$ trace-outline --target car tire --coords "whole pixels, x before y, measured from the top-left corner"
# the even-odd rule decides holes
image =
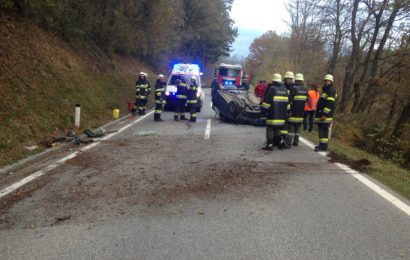
[[[233,123],[238,124],[240,121],[239,114],[240,116],[241,110],[240,105],[236,102],[235,101],[231,101],[228,105],[228,109],[231,116],[232,120]]]

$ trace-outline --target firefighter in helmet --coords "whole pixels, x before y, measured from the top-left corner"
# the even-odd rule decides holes
[[[284,75],[284,84],[285,86],[288,90],[290,94],[289,98],[288,111],[288,119],[291,115],[291,111],[292,95],[291,97],[292,90],[295,84],[295,76],[293,72],[291,71],[287,71]],[[282,133],[285,137],[285,139],[286,143],[285,148],[290,148],[292,144],[290,143],[289,130],[289,123],[287,118],[287,121],[283,130],[282,129]]]
[[[301,126],[303,122],[305,104],[307,100],[307,93],[306,89],[303,84],[304,82],[304,75],[299,73],[295,75],[295,83],[290,89],[290,95],[289,99],[291,107],[291,113],[288,119],[288,137],[287,141],[288,145],[298,146],[299,142],[299,131]]]
[[[187,101],[190,113],[190,122],[196,122],[197,116],[197,104],[198,102],[197,97],[198,89],[198,85],[196,81],[196,77],[194,76],[192,76],[190,82],[188,92],[188,99]]]
[[[274,144],[278,145],[280,149],[284,149],[286,145],[283,133],[286,121],[289,98],[289,92],[286,87],[282,83],[282,79],[281,75],[277,73],[273,75],[271,87],[267,90],[261,108],[264,114],[266,114],[266,140],[267,138],[266,145],[263,149],[268,151],[272,151]]]
[[[315,121],[318,125],[319,133],[319,145],[315,147],[315,151],[327,151],[328,147],[330,129],[333,122],[333,118],[336,106],[337,91],[333,83],[333,76],[328,74],[324,79],[324,85],[322,90],[322,94],[318,102],[317,109],[316,118],[315,116]]]
[[[161,115],[163,110],[164,102],[164,96],[166,85],[166,84],[164,76],[165,75],[159,74],[155,86],[155,102],[156,104],[154,116],[154,121],[162,122]]]
[[[144,72],[140,72],[139,77],[139,78],[136,83],[136,100],[135,105],[138,111],[139,115],[145,115],[146,104],[147,104],[149,93],[150,95],[150,84],[148,80],[147,79],[148,74]]]
[[[188,87],[182,74],[180,76],[177,82],[177,94],[176,92],[177,101],[174,118],[175,121],[183,120],[187,120],[185,116],[185,112],[187,100],[188,92]]]

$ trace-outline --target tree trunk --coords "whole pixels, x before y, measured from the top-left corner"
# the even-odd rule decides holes
[[[402,111],[394,129],[393,134],[393,135],[398,136],[399,136],[402,129],[404,125],[405,124],[410,122],[410,103],[407,103],[407,104]]]
[[[346,111],[347,106],[351,96],[351,87],[353,82],[354,72],[356,69],[358,61],[360,38],[356,36],[356,22],[358,7],[361,0],[355,0],[353,6],[352,14],[351,29],[352,52],[345,70],[345,76],[343,82],[343,86],[341,102],[338,110],[342,113]]]
[[[388,38],[390,36],[390,32],[396,19],[397,14],[401,7],[400,0],[396,0],[394,4],[393,10],[389,17],[388,22],[385,29],[383,37],[375,53],[371,66],[370,77],[370,81],[358,106],[355,112],[364,111],[369,102],[370,97],[374,95],[376,90],[377,84],[374,84],[375,82],[380,60],[383,54],[384,48]]]

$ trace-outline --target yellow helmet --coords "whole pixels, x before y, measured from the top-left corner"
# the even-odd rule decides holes
[[[295,80],[298,81],[304,81],[304,75],[300,73],[297,73],[295,76]]]
[[[282,82],[282,76],[280,74],[276,73],[272,76],[272,82]]]
[[[289,71],[287,71],[284,75],[285,80],[286,78],[295,79],[295,76],[293,72]]]
[[[324,80],[327,80],[333,82],[334,80],[333,75],[327,74],[324,78]]]

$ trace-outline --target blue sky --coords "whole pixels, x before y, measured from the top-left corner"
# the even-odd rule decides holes
[[[233,55],[242,56],[247,56],[249,47],[253,40],[267,31],[272,30],[280,34],[282,33],[286,33],[289,29],[286,23],[288,20],[288,14],[285,5],[288,0],[235,0],[234,3],[231,14],[232,19],[235,21],[235,25],[239,31],[239,35],[236,41],[233,45]]]

